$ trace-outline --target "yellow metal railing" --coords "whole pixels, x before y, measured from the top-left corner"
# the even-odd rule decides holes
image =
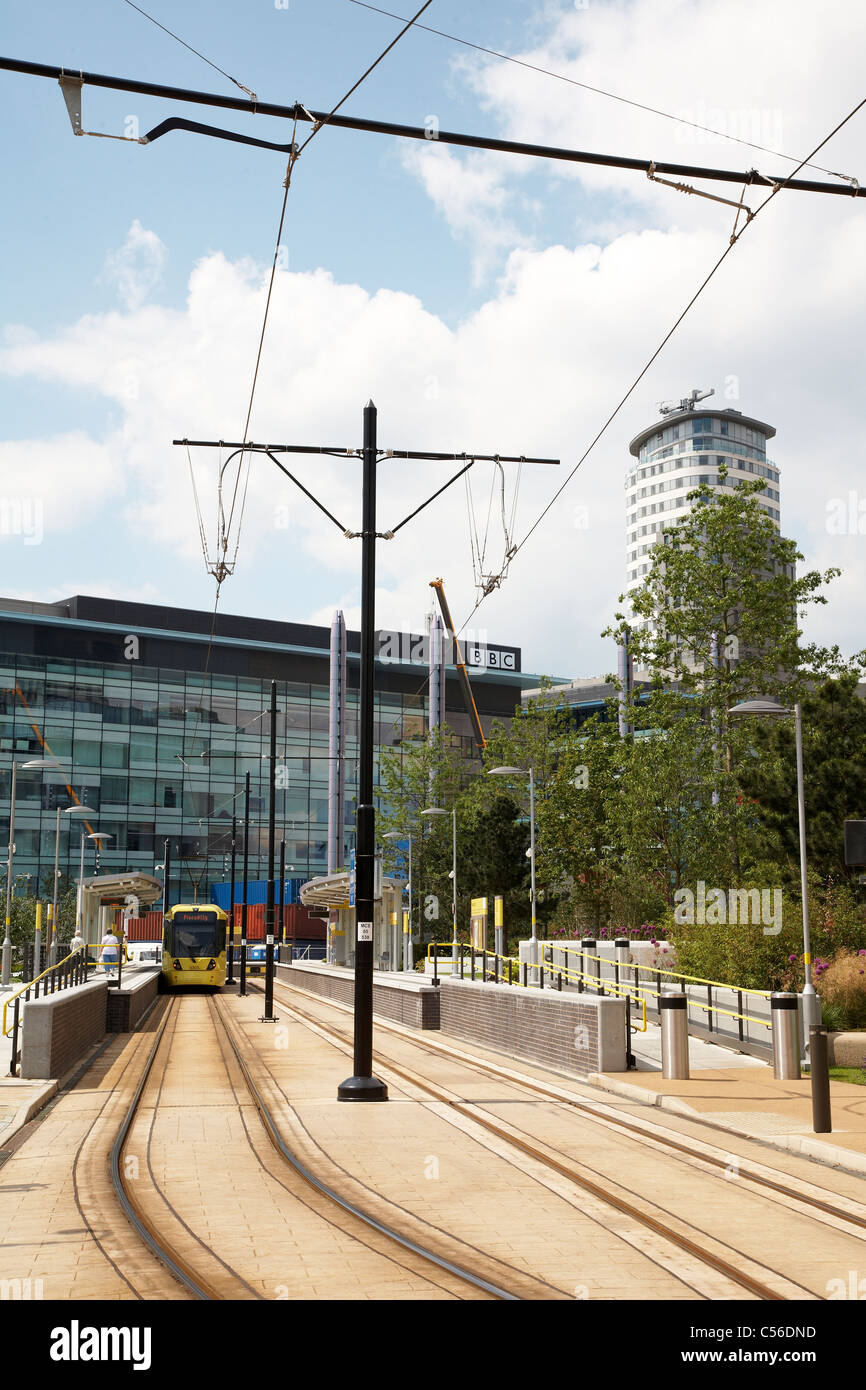
[[[102,943],[86,943],[53,965],[49,966],[36,977],[25,983],[4,1002],[0,1032],[4,1037],[10,1035],[7,1026],[7,1012],[16,1000],[30,992],[38,983],[70,961],[84,953],[87,958],[89,953],[94,952],[93,963],[98,965],[98,954],[102,949]],[[123,958],[125,964],[129,961],[129,955],[127,943],[123,944]]]
[[[728,991],[737,995],[768,999],[772,991],[733,986],[726,983],[633,962],[618,962],[609,958],[549,942],[539,942],[542,954],[536,967],[515,957],[497,956],[492,952],[474,951],[475,958],[486,957],[503,963],[503,983],[506,965],[510,960],[517,968],[512,982],[522,988],[521,969],[538,970],[543,969],[552,975],[561,975],[565,978],[620,997],[626,997],[641,1005],[643,1026],[639,1031],[646,1031],[646,997],[660,999],[661,990],[639,979],[638,972],[643,971],[655,976]],[[772,1029],[770,1018],[727,1008],[710,999],[706,1001],[688,996],[688,1005],[709,1015],[718,1015]],[[559,965],[553,957],[554,950],[569,958],[576,953],[585,961],[599,962],[599,974],[578,970],[566,964]],[[601,975],[601,965],[616,966],[634,972],[634,979],[628,984]],[[453,956],[454,942],[434,942],[428,944],[427,959],[431,964],[438,954],[447,958]],[[458,954],[464,958],[473,954],[471,944],[457,941]],[[527,982],[527,987],[538,987],[535,981]]]
[[[714,987],[736,992],[769,998],[773,991],[753,989],[745,987],[741,988],[724,982],[697,977],[663,969],[654,965],[650,966],[634,962],[619,962],[623,968],[645,970],[654,974],[665,975],[671,978]],[[617,963],[609,958],[586,952],[580,952],[580,948],[564,945],[559,945],[555,942],[546,941],[541,943],[543,948],[581,954],[586,958],[612,964]]]
[[[640,1006],[642,1015],[642,1025],[639,1029],[633,1024],[633,1031],[647,1032],[647,1011],[645,998],[635,997],[635,992],[616,980],[601,980],[593,974],[545,961],[542,953],[542,958],[537,967],[528,964],[528,970],[546,968],[552,976],[561,976],[575,981],[589,984],[594,988],[601,988],[606,995],[610,994],[616,997],[627,998]]]
[[[620,969],[635,971],[633,986],[635,992],[658,999],[662,996],[660,989],[655,989],[637,979],[637,972],[643,970],[655,976],[664,975],[671,979],[728,991],[743,996],[747,995],[769,999],[771,991],[760,990],[736,986],[632,962],[619,962],[587,952],[578,952],[584,960],[592,960],[609,965],[619,965]],[[727,1009],[709,1000],[705,1002],[687,995],[687,1005],[711,1014],[718,1014],[758,1025],[770,1029],[773,1023],[767,1018]],[[608,989],[614,982],[602,977],[599,970],[599,975],[584,975],[594,986]],[[544,949],[559,950],[568,956],[573,952],[568,948],[545,942],[542,946],[542,959],[544,959]],[[560,967],[551,958],[543,963],[552,971],[559,971]]]
[[[565,967],[553,966],[543,960],[534,966],[515,957],[499,955],[493,952],[474,951],[470,944],[457,942],[458,951],[465,955],[474,956],[476,961],[482,961],[481,970],[484,971],[484,961],[489,960],[496,962],[494,973],[505,984],[508,963],[516,967],[508,983],[517,988],[540,988],[539,983],[529,979],[529,972],[545,969],[552,975],[558,975],[598,987],[597,976]],[[633,1031],[647,1032],[647,1010],[645,1001],[627,988],[612,981],[604,980],[602,984],[605,993],[630,1000],[641,1008],[641,1027],[631,1024]],[[435,956],[437,947],[442,948],[444,954],[453,955],[453,943],[432,943],[428,945],[427,958],[430,962]],[[521,968],[526,981],[525,986],[521,978]]]
[[[4,1002],[2,1017],[2,1036],[8,1036],[7,1021],[7,1012],[14,1001],[34,988],[38,982],[57,970],[67,962],[80,955],[82,951],[87,951],[88,947],[84,945],[72,952],[54,965],[49,967],[39,975],[21,987]]]

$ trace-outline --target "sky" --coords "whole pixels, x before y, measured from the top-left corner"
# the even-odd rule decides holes
[[[324,127],[294,164],[248,437],[258,441],[360,447],[364,404],[375,401],[381,448],[554,457],[560,467],[504,464],[504,509],[498,469],[482,462],[417,518],[377,549],[377,626],[419,632],[431,605],[430,579],[441,576],[458,623],[476,606],[472,517],[488,574],[498,572],[601,429],[729,243],[736,209],[649,181],[643,173],[568,164]],[[149,144],[74,136],[55,81],[0,71],[4,212],[0,225],[0,594],[49,602],[81,592],[212,610],[216,586],[205,565],[192,481],[200,499],[208,556],[215,555],[219,451],[173,447],[174,438],[242,440],[284,191],[285,155],[179,132]],[[624,479],[630,439],[658,417],[658,403],[713,387],[713,406],[731,406],[776,426],[770,454],[781,470],[782,531],[799,542],[805,569],[842,569],[805,625],[808,638],[853,652],[863,648],[866,515],[859,369],[866,312],[865,200],[782,190],[754,221],[469,623],[465,636],[522,647],[524,670],[572,678],[616,669],[607,627],[625,583]],[[509,62],[423,30],[410,30],[341,108],[345,113],[426,128],[785,176],[862,100],[866,23],[851,0],[543,0],[434,0],[419,22],[522,61]],[[347,0],[173,1],[141,6],[205,58],[191,52],[122,0],[7,6],[1,48],[6,57],[243,97],[224,72],[265,100],[329,111],[399,31],[400,22]],[[237,562],[218,600],[226,613],[327,624],[338,606],[358,625],[360,550],[261,456],[238,486],[228,549]],[[289,122],[89,87],[82,92],[85,130],[139,136],[172,114],[286,144]],[[451,476],[447,463],[384,460],[379,467],[379,529],[387,531]],[[360,529],[360,463],[355,459],[296,457],[290,467],[349,531]],[[839,173],[866,181],[866,107],[824,147],[808,175],[845,187]],[[736,202],[740,185],[690,183]],[[754,212],[769,190],[750,189],[743,200]]]

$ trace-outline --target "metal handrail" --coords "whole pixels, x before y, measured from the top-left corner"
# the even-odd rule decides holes
[[[751,994],[769,999],[773,991],[741,987],[724,982],[691,976],[636,962],[617,962],[611,958],[580,951],[579,945],[561,944],[549,940],[539,944],[545,947],[566,951],[575,950],[586,959],[596,960],[608,964],[620,964],[625,968],[650,971],[657,975],[665,975],[671,978],[728,990],[734,993]]]
[[[727,990],[740,996],[747,994],[769,998],[771,992],[738,987],[678,974],[633,962],[620,962],[588,953],[580,952],[583,958],[635,971],[646,970],[656,976],[664,975]],[[772,1020],[724,1008],[713,1002],[707,1002],[687,996],[688,1006],[700,1009],[711,1015],[717,1014],[752,1023],[771,1029]],[[602,986],[605,991],[614,989],[617,983],[603,978],[599,975],[589,975],[584,972],[570,972],[580,975],[595,987]],[[649,984],[643,983],[635,976],[632,987],[637,995],[647,994],[658,999],[662,997],[660,989],[653,989]],[[559,966],[551,960],[544,962],[551,972],[570,973],[568,968]],[[542,960],[544,960],[544,948],[565,950],[564,946],[556,948],[555,943],[543,942],[542,947]]]
[[[473,980],[476,959],[481,959],[482,980],[486,979],[485,971],[487,959],[493,961],[494,979],[518,988],[538,988],[536,984],[528,978],[530,971],[547,969],[551,975],[579,979],[597,985],[597,977],[566,967],[561,968],[544,961],[542,951],[542,962],[534,966],[515,957],[487,951],[477,951],[470,945],[458,942],[462,963],[468,955],[473,963]],[[633,999],[634,995],[627,987],[614,982],[604,981],[604,990],[616,997]],[[437,958],[434,947],[447,945],[447,953],[451,955],[454,943],[429,943],[427,958],[435,963]],[[647,1031],[647,1019],[646,1000],[637,997],[634,1002],[640,1005],[642,1014],[642,1026],[634,1031]],[[517,967],[512,977],[506,978],[506,968],[510,964]],[[521,981],[521,969],[524,977]]]
[[[37,985],[39,981],[59,970],[63,965],[72,960],[83,951],[87,952],[88,946],[85,943],[60,961],[49,967],[39,975],[22,986],[4,1002],[2,1017],[2,1027],[0,1031],[4,1037],[9,1035],[7,1027],[7,1009],[22,995],[27,993]]]
[[[529,970],[547,968],[552,976],[571,978],[591,984],[595,988],[601,987],[603,993],[630,999],[634,998],[632,991],[620,982],[607,980],[601,981],[596,975],[574,969],[565,966],[561,967],[549,961],[545,962],[542,950],[542,959],[538,966],[529,966]],[[642,1014],[642,1028],[634,1027],[634,1031],[647,1032],[647,1015],[646,1000],[639,997],[634,1001],[641,1006]]]

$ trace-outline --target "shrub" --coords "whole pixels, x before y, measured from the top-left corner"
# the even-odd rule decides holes
[[[825,1026],[839,1031],[866,1029],[866,949],[859,952],[844,950],[818,975],[817,984],[822,1000]]]

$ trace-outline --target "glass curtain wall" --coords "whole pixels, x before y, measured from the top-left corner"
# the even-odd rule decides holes
[[[59,868],[70,880],[78,877],[82,834],[95,829],[113,836],[99,853],[102,873],[134,868],[150,873],[164,860],[164,840],[172,840],[172,900],[206,900],[210,883],[227,879],[232,814],[242,820],[245,773],[251,780],[250,880],[266,878],[270,681],[253,678],[187,673],[172,669],[0,654],[0,843],[8,844],[11,762],[52,755],[65,762],[65,771],[18,771],[13,891],[50,894],[54,862],[57,808],[72,804],[67,781],[81,802],[95,809],[89,824],[61,816]],[[286,839],[287,876],[306,879],[326,872],[328,805],[328,687],[278,681],[276,837]],[[383,693],[376,696],[376,736],[380,747],[422,734],[426,724],[426,696]],[[348,692],[345,847],[347,857],[353,841],[357,788],[357,692]],[[95,872],[94,842],[85,840],[85,875]]]

